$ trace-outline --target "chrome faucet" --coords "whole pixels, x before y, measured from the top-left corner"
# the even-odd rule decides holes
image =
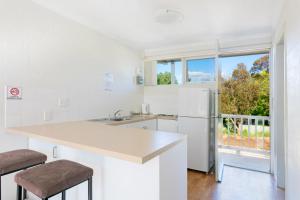
[[[114,112],[114,119],[120,119],[121,118],[121,114],[120,114],[122,110],[116,110],[118,111]]]

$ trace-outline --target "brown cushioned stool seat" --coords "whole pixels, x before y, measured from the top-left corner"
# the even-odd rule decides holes
[[[15,177],[15,181],[19,186],[24,188],[28,191],[31,192],[40,198],[45,199],[55,195],[63,192],[68,189],[81,183],[85,181],[90,181],[93,175],[93,169],[82,165],[78,163],[66,160],[60,160],[51,162],[44,165],[38,166],[19,173]],[[89,190],[90,193],[90,187]]]
[[[27,168],[46,162],[47,158],[47,156],[41,153],[34,151],[26,149],[19,149],[21,150],[16,150],[3,153],[0,153],[0,176],[10,173]]]
[[[18,171],[22,170],[38,165],[45,163],[47,159],[47,156],[41,153],[34,151],[26,149],[19,149],[21,150],[17,150],[1,153],[0,154],[0,200],[1,200],[1,177],[8,174]],[[24,198],[26,198],[26,192],[24,189]]]

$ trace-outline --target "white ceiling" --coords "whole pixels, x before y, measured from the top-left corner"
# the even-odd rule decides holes
[[[256,35],[271,35],[280,14],[281,8],[284,0],[32,0],[43,6],[55,11],[60,14],[86,25],[106,35],[134,48],[141,49],[147,49],[198,42],[219,38],[236,37],[244,37]],[[184,16],[184,20],[180,23],[165,25],[159,24],[155,21],[154,17],[158,10],[165,8],[179,10]]]

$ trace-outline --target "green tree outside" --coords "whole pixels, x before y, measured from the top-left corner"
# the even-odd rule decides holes
[[[157,77],[157,84],[160,85],[166,85],[171,84],[171,78],[172,76],[170,72],[166,72],[162,73],[162,72],[158,74]]]
[[[160,72],[157,76],[157,84],[160,85],[168,85],[172,83],[172,76],[171,72],[163,72],[165,73]],[[178,84],[178,81],[175,76],[174,79],[175,77],[174,84]]]
[[[270,83],[269,78],[269,56],[267,55],[260,58],[253,63],[253,65],[249,71],[247,71],[247,68],[244,63],[239,63],[234,70],[231,77],[226,80],[222,79],[221,94],[221,105],[222,113],[227,114],[253,115],[264,116],[269,116],[269,99],[270,95],[269,90]]]

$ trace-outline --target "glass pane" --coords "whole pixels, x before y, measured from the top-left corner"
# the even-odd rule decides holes
[[[220,57],[219,61],[221,69],[221,79],[219,88],[221,100],[219,104],[223,119],[221,126],[222,129],[217,143],[221,145],[220,148],[223,160],[223,164],[252,170],[270,173],[270,161],[271,136],[269,120],[270,100],[270,83],[269,64],[270,60],[268,52],[260,54],[233,55],[226,57]],[[242,149],[244,153],[236,157],[229,151],[237,152]],[[254,150],[256,153],[251,155],[251,160],[255,159],[255,165],[252,165],[252,161],[248,160],[250,155]]]
[[[270,81],[269,72],[269,53],[264,54],[242,55],[237,56],[223,57],[220,58],[220,62],[222,69],[222,73],[221,92],[222,100],[221,105],[222,113],[226,114],[249,115],[269,116]]]
[[[188,60],[187,63],[187,82],[196,83],[208,82],[215,81],[215,60],[214,58],[211,58],[207,59],[200,59]]]
[[[171,62],[165,61],[159,61],[157,64],[157,84],[160,85],[166,85],[171,84]]]
[[[179,84],[183,83],[182,82],[182,65],[180,60],[174,60],[170,61],[158,61],[157,64],[157,84],[160,85]]]
[[[239,67],[244,67],[249,73],[251,75],[257,74],[259,72],[264,70],[269,73],[269,54],[254,54],[252,55],[242,55],[238,56],[222,57],[221,56],[220,61],[222,68],[222,78],[226,80],[231,79],[234,71],[235,70]]]

